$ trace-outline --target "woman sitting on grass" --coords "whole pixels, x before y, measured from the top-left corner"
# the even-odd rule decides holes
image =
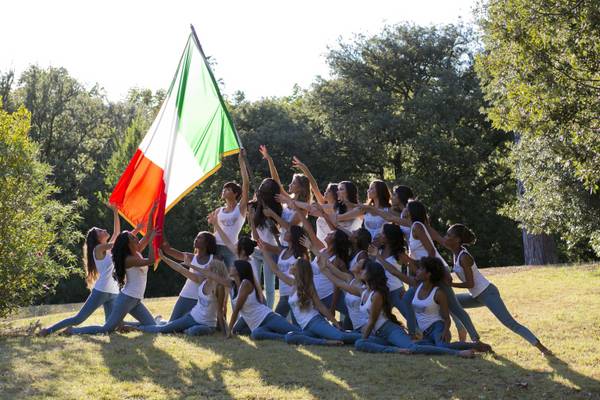
[[[291,289],[291,294],[289,302],[293,315],[302,330],[296,329],[285,336],[286,343],[291,344],[320,345],[341,345],[345,343],[353,343],[361,336],[354,333],[341,331],[339,323],[335,319],[334,315],[320,300],[313,282],[313,272],[311,264],[307,259],[299,258],[290,270],[293,277],[282,272],[274,262],[266,262],[280,280],[286,283]],[[327,259],[326,254],[318,256]],[[326,322],[325,316],[331,323]],[[263,245],[259,241],[259,246]]]
[[[155,203],[149,213],[147,225],[146,235],[140,242],[131,232],[123,231],[117,236],[112,249],[112,258],[114,265],[114,276],[121,290],[114,304],[111,314],[103,326],[91,326],[79,328],[69,327],[65,332],[71,334],[89,334],[108,333],[112,332],[122,323],[124,318],[128,313],[141,323],[139,325],[151,325],[155,323],[154,318],[142,302],[146,287],[148,266],[153,265],[155,261],[154,248],[150,246],[148,258],[144,258],[141,253],[147,244],[151,242],[156,233],[153,227],[153,217],[158,203]]]
[[[368,288],[361,294],[361,307],[369,316],[368,322],[362,330],[362,339],[357,340],[355,344],[356,349],[361,351],[377,353],[428,354],[441,355],[448,354],[467,358],[473,356],[473,350],[457,350],[444,347],[425,345],[418,345],[412,342],[410,337],[392,313],[389,291],[386,281],[385,269],[378,263],[370,260],[365,262],[362,278]]]
[[[452,282],[453,287],[468,289],[470,293],[463,293],[456,295],[463,308],[468,308],[486,306],[496,317],[505,326],[522,337],[546,355],[552,354],[530,330],[516,321],[506,307],[496,286],[485,278],[478,269],[474,259],[464,246],[475,244],[476,239],[475,234],[463,224],[455,224],[449,228],[444,239],[444,245],[453,252],[454,258],[453,272],[457,275],[461,282]]]
[[[87,288],[92,288],[91,292],[80,311],[74,316],[63,320],[50,327],[40,331],[40,336],[44,336],[70,326],[82,324],[98,307],[103,306],[105,315],[105,322],[109,318],[115,300],[119,293],[119,287],[117,282],[113,277],[114,266],[113,266],[111,250],[120,230],[120,219],[115,205],[109,203],[109,207],[113,210],[113,232],[112,236],[105,229],[93,227],[87,233],[83,249]],[[137,228],[131,233],[136,236]]]
[[[134,328],[143,332],[156,333],[166,333],[183,332],[188,335],[206,335],[214,333],[218,326],[226,335],[226,326],[224,321],[223,308],[223,302],[225,299],[225,292],[223,286],[219,284],[214,280],[205,278],[202,274],[203,268],[188,264],[189,269],[166,257],[162,251],[160,251],[160,258],[171,268],[185,277],[191,280],[198,285],[197,303],[190,312],[179,318],[166,324],[148,325],[144,325]],[[225,280],[228,275],[227,268],[222,260],[213,259],[206,268],[214,274]],[[191,272],[190,269],[201,271],[197,273]]]

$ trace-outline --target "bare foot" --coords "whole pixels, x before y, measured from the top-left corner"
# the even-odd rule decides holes
[[[326,345],[329,346],[340,346],[344,345],[344,343],[343,341],[335,340],[326,340]]]
[[[481,352],[488,353],[492,353],[494,352],[491,346],[490,345],[480,341],[476,342],[475,343],[476,347],[475,348],[476,351]]]
[[[462,358],[474,358],[475,354],[474,351],[469,349],[470,350],[465,350],[459,351],[457,355]]]

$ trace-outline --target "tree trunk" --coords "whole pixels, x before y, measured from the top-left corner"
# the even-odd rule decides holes
[[[522,232],[524,251],[524,261],[525,265],[537,265],[556,264],[558,260],[555,243],[553,238],[546,234],[529,234],[525,228]]]

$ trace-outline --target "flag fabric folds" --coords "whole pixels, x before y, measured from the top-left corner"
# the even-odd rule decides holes
[[[220,168],[222,158],[239,152],[240,145],[236,131],[202,49],[192,33],[189,38],[164,101],[155,119],[111,194],[109,201],[117,206],[121,215],[133,225],[147,220],[149,212],[154,202],[158,202],[158,209],[154,217],[155,228],[162,228],[165,214],[180,200],[193,189]],[[156,237],[155,246],[160,243],[161,237]]]

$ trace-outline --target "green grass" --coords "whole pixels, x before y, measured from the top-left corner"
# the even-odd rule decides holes
[[[20,334],[26,326],[39,318],[44,326],[68,316],[64,307],[23,310],[14,321],[0,323],[0,397],[8,399],[25,398],[100,399],[223,398],[265,399],[270,398],[376,398],[455,399],[464,398],[487,399],[579,399],[600,398],[600,266],[488,269],[483,271],[499,288],[509,308],[517,319],[529,327],[556,354],[555,358],[546,358],[522,339],[506,329],[484,308],[469,310],[483,339],[494,347],[496,355],[485,355],[472,360],[440,356],[375,355],[356,352],[353,348],[292,347],[278,342],[255,342],[243,337],[226,340],[221,337],[187,337],[183,335],[156,335],[136,333],[76,337],[54,336],[42,338]],[[146,301],[152,312],[168,315],[175,299],[170,298]],[[101,322],[104,316],[99,311],[87,322]],[[40,311],[53,314],[32,317]]]

